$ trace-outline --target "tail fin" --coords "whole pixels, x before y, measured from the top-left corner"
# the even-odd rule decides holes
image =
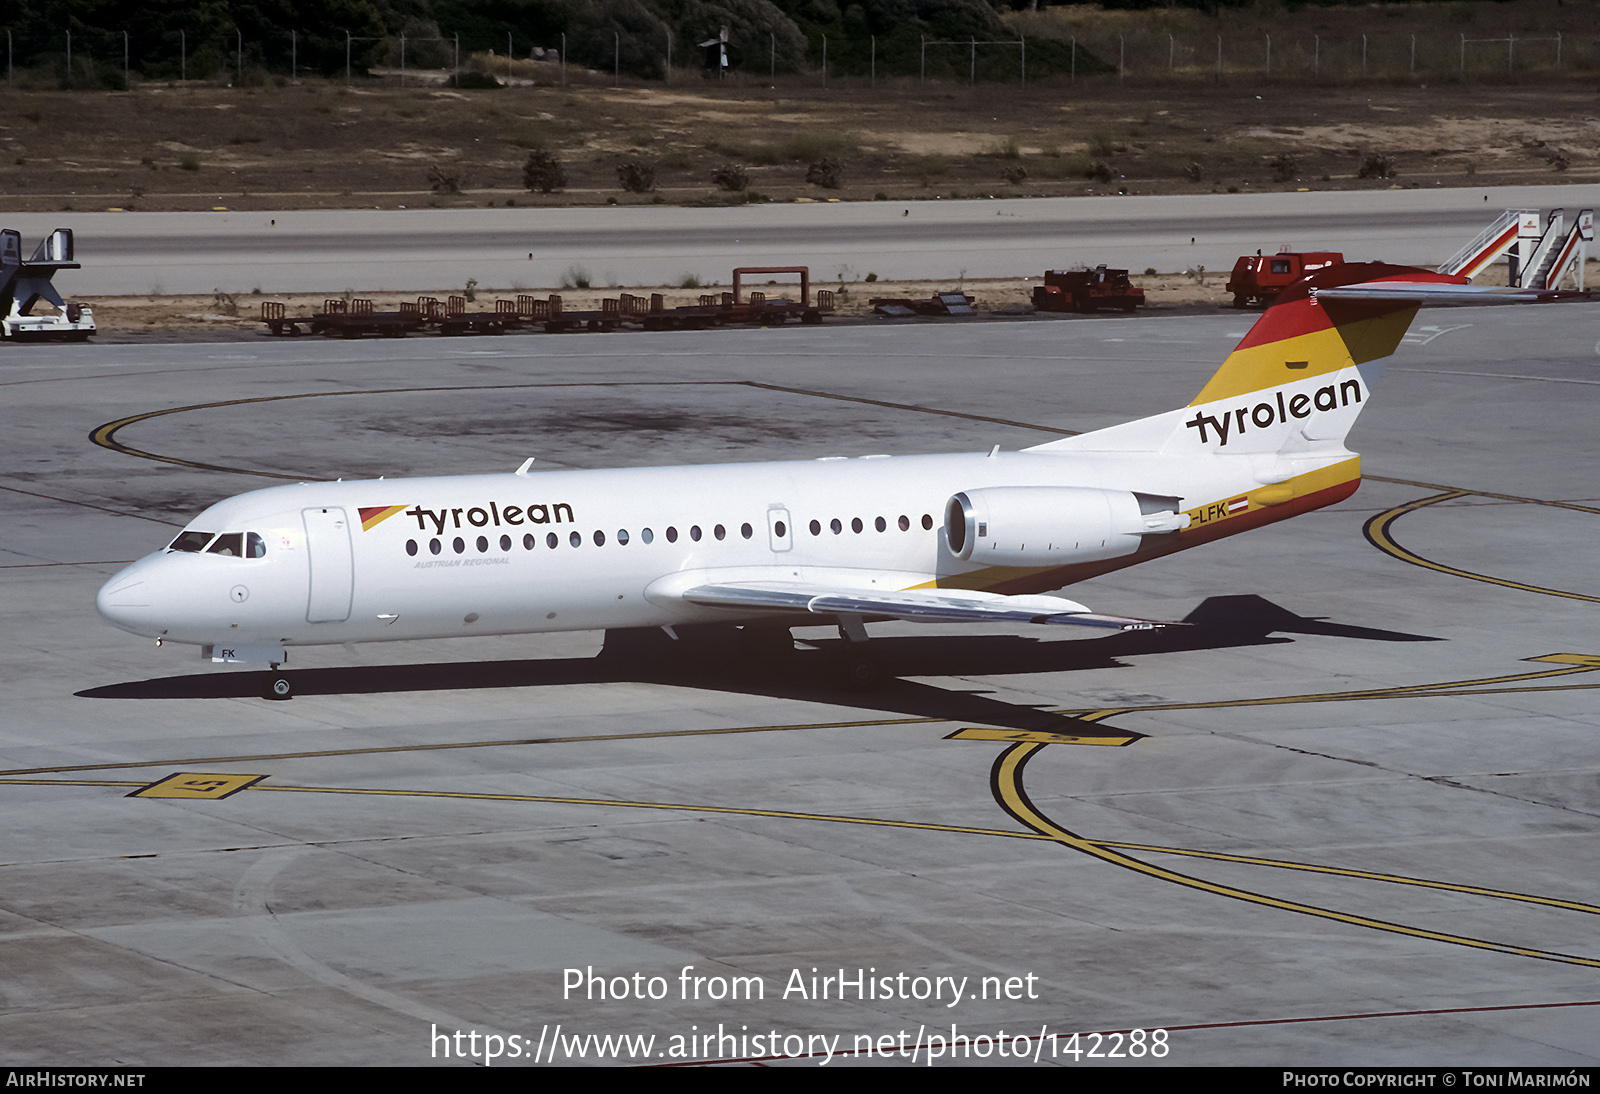
[[[1466,278],[1377,263],[1347,263],[1323,269],[1286,288],[1192,402],[1191,407],[1260,394],[1386,358],[1393,353],[1419,308],[1417,299],[1374,300],[1318,299],[1318,291],[1349,285],[1387,282],[1465,284]]]
[[[1350,457],[1342,445],[1385,361],[1398,347],[1419,307],[1419,290],[1466,285],[1462,277],[1379,263],[1345,263],[1319,270],[1285,289],[1186,408],[1088,434],[1040,445],[1039,449],[1106,449],[1180,454],[1265,455],[1305,458]],[[1382,296],[1385,283],[1408,287],[1409,296]],[[1319,293],[1357,293],[1356,297],[1320,297]]]

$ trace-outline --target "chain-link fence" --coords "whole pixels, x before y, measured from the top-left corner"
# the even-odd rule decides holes
[[[1328,35],[1303,32],[1201,35],[1143,31],[1063,37],[937,39],[909,33],[851,38],[814,35],[804,44],[805,63],[784,72],[768,39],[729,42],[730,65],[705,68],[708,77],[739,82],[875,85],[880,81],[1051,84],[1281,83],[1285,84],[1426,83],[1533,83],[1595,78],[1600,72],[1600,34],[1387,33]],[[314,74],[343,79],[383,77],[403,83],[459,77],[466,57],[458,36],[447,32],[435,37],[357,35],[348,31],[305,33],[289,28],[255,39],[236,29],[199,28],[152,31],[83,29],[55,34],[5,32],[5,86],[9,88],[123,89],[133,80],[192,81],[244,86]],[[617,39],[617,66],[611,72],[570,67],[564,39],[547,43],[520,41],[508,36],[502,76],[529,83],[614,83],[632,70],[668,79],[699,70],[673,66],[670,35],[657,44]],[[540,61],[533,75],[517,76],[521,56]],[[624,44],[634,57],[622,64]]]

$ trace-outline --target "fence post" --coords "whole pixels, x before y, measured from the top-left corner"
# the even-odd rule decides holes
[[[1076,40],[1074,35],[1071,41],[1070,68],[1070,82],[1075,83],[1076,59]]]
[[[1265,70],[1267,75],[1270,76],[1271,70],[1271,41],[1270,34],[1265,34],[1266,44],[1266,65]]]
[[[186,83],[186,32],[180,29],[180,83]]]
[[[667,38],[667,47],[666,66],[664,74],[664,83],[670,85],[671,80],[672,64],[673,34],[669,28],[666,32]]]
[[[566,35],[562,31],[561,36],[560,75],[561,88],[565,90],[567,86],[566,73]]]
[[[1217,37],[1217,75],[1216,80],[1219,85],[1222,81],[1222,37],[1219,33]]]
[[[620,88],[620,32],[614,30],[614,88]]]
[[[1123,80],[1125,73],[1125,36],[1119,33],[1119,60],[1118,71],[1119,83]]]
[[[507,86],[510,86],[513,75],[513,61],[514,57],[512,32],[508,31],[507,55],[508,73]],[[669,68],[670,66],[670,43],[669,45]],[[670,42],[670,31],[669,33],[669,44]]]
[[[772,89],[775,89],[775,32],[769,32],[770,46],[769,71],[769,79]]]
[[[351,84],[351,36],[348,30],[346,32],[347,45],[346,54],[346,75],[347,89]]]
[[[1174,65],[1175,57],[1175,39],[1173,35],[1169,33],[1169,78],[1173,76],[1175,71]]]
[[[822,36],[822,85],[825,89],[827,85],[827,37],[824,33]]]
[[[298,84],[297,71],[297,31],[291,29],[292,80],[292,83]]]
[[[1314,37],[1314,77],[1320,78],[1320,34]]]
[[[1413,78],[1415,75],[1415,68],[1416,36],[1413,32],[1411,36],[1410,53],[1410,60],[1409,73]]]
[[[926,58],[926,41],[925,36],[920,36],[921,40],[921,44],[920,48],[921,52],[920,82],[925,84],[926,80],[926,66],[925,62]]]
[[[1460,36],[1460,50],[1459,75],[1464,81],[1465,70],[1464,57],[1465,38],[1463,32]]]
[[[870,37],[870,56],[869,79],[869,89],[875,89],[875,34]]]
[[[406,71],[406,36],[402,33],[400,37],[401,51],[401,87],[405,87]]]
[[[969,86],[975,86],[975,37],[970,39],[970,58],[969,81]]]
[[[1019,34],[1021,86],[1025,88],[1026,84],[1026,65],[1025,36]],[[1559,44],[1558,46],[1558,68],[1559,66]]]
[[[1508,33],[1508,76],[1513,75],[1514,41],[1514,34]]]
[[[454,84],[458,89],[460,85],[459,80],[460,75],[459,70],[459,35],[457,32],[454,36],[453,74]]]
[[[243,88],[242,69],[242,30],[236,27],[237,59],[237,64],[238,72],[237,77],[238,87]]]
[[[1364,80],[1367,76],[1367,61],[1368,52],[1367,48],[1368,42],[1367,34],[1362,34],[1362,77]]]
[[[69,89],[72,85],[72,78],[71,39],[70,31],[66,31],[66,82]]]
[[[124,90],[130,90],[129,71],[129,37],[128,33],[125,29],[123,32],[124,42]]]

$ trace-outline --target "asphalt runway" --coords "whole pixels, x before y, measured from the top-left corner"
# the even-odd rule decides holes
[[[1508,209],[1565,206],[1570,213],[1600,204],[1600,187],[1572,186],[1386,189],[1289,193],[754,205],[727,209],[666,207],[358,210],[279,212],[11,214],[4,225],[22,230],[26,248],[57,225],[74,227],[81,270],[61,275],[61,288],[76,297],[160,293],[436,290],[474,280],[483,290],[554,287],[581,277],[595,284],[634,287],[679,284],[689,275],[727,285],[736,266],[808,265],[817,281],[860,281],[870,271],[885,279],[1037,276],[1047,269],[1102,264],[1139,271],[1229,270],[1240,254],[1285,250],[1341,250],[1349,259],[1438,266]]]
[[[824,668],[834,631],[798,628],[799,652],[782,668],[726,656],[685,667],[597,659],[599,635],[579,634],[296,650],[297,698],[280,704],[254,698],[262,675],[119,633],[93,612],[98,584],[214,500],[293,476],[339,477],[579,467],[1018,447],[1186,404],[1245,330],[1249,315],[393,341],[17,347],[4,352],[0,680],[0,1061],[7,1065],[444,1064],[496,1049],[496,1065],[785,1059],[807,1066],[876,1062],[959,1063],[1594,1066],[1600,919],[1600,583],[1595,582],[1600,308],[1563,306],[1424,312],[1351,438],[1369,479],[1352,499],[1324,511],[1073,587],[1092,609],[1196,622],[1191,629],[1074,640],[1024,627],[873,625],[874,644],[898,678],[874,693],[841,692]]]

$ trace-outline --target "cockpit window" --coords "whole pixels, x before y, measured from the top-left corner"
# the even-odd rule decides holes
[[[216,534],[212,532],[184,531],[169,546],[170,550],[194,553],[201,552]]]
[[[207,553],[236,557],[243,557],[243,533],[225,533],[218,536],[208,549]]]
[[[254,559],[266,557],[266,547],[263,537],[256,533],[251,532],[246,534],[247,550],[247,557]]]

